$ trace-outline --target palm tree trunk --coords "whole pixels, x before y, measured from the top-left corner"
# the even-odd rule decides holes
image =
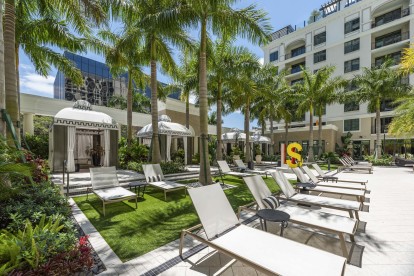
[[[201,144],[200,153],[200,171],[199,182],[204,185],[210,184],[212,180],[211,177],[210,166],[208,154],[208,112],[207,89],[207,67],[206,56],[207,24],[207,19],[202,17],[201,24],[201,30],[199,66],[200,66],[199,73],[199,100],[200,106],[199,110],[200,114],[200,140]]]
[[[221,92],[222,94],[221,87],[221,82],[218,82],[217,101],[217,126],[216,124],[217,141],[216,158],[217,160],[221,160],[223,159],[222,152],[223,147],[222,140],[222,97]]]
[[[2,109],[6,109],[6,101],[5,86],[4,55],[4,49],[3,28],[3,20],[1,20],[0,23],[0,110]],[[6,126],[5,122],[2,117],[1,112],[0,114],[0,134],[4,137],[6,137]],[[0,18],[3,18],[3,0],[0,0]]]
[[[322,110],[320,110],[318,118],[318,123],[319,121],[318,126],[318,155],[320,156],[322,153]]]
[[[157,82],[157,77],[156,64],[155,55],[156,57],[154,41],[152,41],[151,50],[151,61],[150,65],[151,69],[151,79],[150,83],[151,89],[151,105],[152,127],[153,132],[152,137],[152,163],[157,164],[161,162],[161,158],[159,141],[158,134],[158,115]]]
[[[314,161],[313,146],[314,137],[313,134],[313,107],[314,106],[310,105],[310,110],[309,108],[310,114],[310,118],[309,133],[309,137],[308,154],[308,162],[312,162]]]
[[[244,126],[246,138],[246,143],[245,162],[247,163],[251,161],[250,144],[249,130],[250,114],[250,109],[249,111],[250,106],[250,102],[247,98],[246,108],[245,106],[245,111]]]
[[[271,146],[271,150],[270,155],[274,155],[274,141],[273,132],[274,134],[273,125],[273,117],[274,116],[270,115],[270,134]]]
[[[289,122],[285,121],[285,135],[284,140],[285,140],[284,144],[285,142],[285,148],[288,144],[288,123]]]
[[[380,111],[380,100],[381,99],[377,98],[376,107],[376,147],[376,152],[375,159],[377,159],[381,158],[382,154],[381,153],[381,130]]]
[[[128,83],[127,102],[127,146],[130,147],[132,142],[132,96],[132,71],[130,68],[128,71]]]
[[[19,143],[20,141],[20,121],[19,114],[17,84],[15,50],[15,0],[6,0],[5,5],[4,28],[4,53],[5,75],[6,104],[7,110],[10,115],[12,122],[15,128],[16,133]],[[13,137],[12,139],[11,133],[8,132],[8,136],[7,140],[9,145],[14,146]]]
[[[189,91],[185,92],[186,94],[186,103],[185,101],[186,105],[186,126],[189,130],[190,120],[189,108],[190,92]]]

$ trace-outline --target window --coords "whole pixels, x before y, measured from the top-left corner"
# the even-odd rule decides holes
[[[349,120],[344,120],[344,132],[349,131],[359,131],[359,119],[347,119]]]
[[[379,48],[395,43],[402,41],[402,39],[406,39],[405,36],[407,35],[402,36],[401,30],[399,30],[394,32],[393,32],[376,38],[374,46],[375,46],[375,49]]]
[[[359,70],[360,66],[360,61],[358,57],[357,59],[349,60],[350,61],[345,61],[344,66],[344,73],[346,73],[354,71]]]
[[[345,54],[356,51],[360,49],[360,39],[358,38],[347,42],[345,42],[344,47],[344,52]]]
[[[314,54],[314,63],[318,63],[326,60],[326,50],[324,50],[319,52],[318,52]]]
[[[321,44],[326,42],[326,30],[325,32],[318,34],[314,36],[314,46]]]
[[[375,18],[375,23],[374,27],[377,27],[387,23],[391,22],[400,18],[401,18],[402,15],[401,8],[398,8],[398,9],[391,11],[385,14],[379,16]]]
[[[305,46],[301,46],[301,47],[296,48],[292,50],[291,51],[291,57],[299,56],[300,55],[305,53],[306,51],[306,50]]]
[[[270,57],[270,62],[272,62],[278,60],[278,51],[277,51],[270,53],[269,59]]]
[[[387,59],[391,59],[392,61],[392,65],[395,65],[400,64],[401,58],[402,56],[401,51],[399,51],[397,52],[391,53],[391,54],[375,58],[375,62],[373,65],[373,67],[380,67]]]
[[[344,112],[359,111],[359,103],[355,101],[349,101],[344,103]]]
[[[292,80],[291,82],[291,86],[292,86],[297,83],[303,83],[303,78],[299,78],[301,79]]]
[[[297,73],[302,71],[301,66],[304,67],[305,67],[305,62],[303,62],[298,64],[292,65],[291,72],[291,74]]]
[[[384,118],[380,118],[380,129],[381,133],[385,133],[388,132],[388,127],[391,122],[392,122],[393,118],[394,117],[386,117]],[[372,125],[372,129],[371,133],[374,134],[376,134],[376,119],[374,119],[374,124]]]
[[[349,21],[345,23],[345,34],[347,34],[355,31],[359,29],[360,27],[360,18],[356,18],[356,19]]]

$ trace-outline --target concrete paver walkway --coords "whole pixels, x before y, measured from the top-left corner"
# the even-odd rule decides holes
[[[360,212],[363,229],[359,230],[355,236],[356,244],[352,245],[348,239],[347,245],[348,250],[352,250],[351,264],[347,264],[345,275],[414,275],[414,172],[408,168],[387,168],[375,167],[373,174],[341,172],[338,176],[342,178],[369,181],[367,186],[370,191],[369,198],[369,212]],[[245,275],[262,275],[252,268],[245,265],[198,243],[190,239],[186,240],[186,248],[184,252],[190,249],[191,256],[183,261],[178,255],[179,240],[177,240],[144,255],[124,263],[122,263],[79,209],[73,204],[75,217],[81,225],[87,234],[91,235],[91,243],[104,262],[108,270],[101,275]],[[315,247],[340,255],[341,251],[339,240],[334,236],[290,224],[285,231],[285,237]],[[278,225],[272,224],[268,226],[268,232],[279,233]],[[340,211],[323,209],[323,211],[347,215]],[[253,220],[249,225],[253,227],[258,227],[258,220]],[[248,219],[253,214],[245,213],[241,219]]]

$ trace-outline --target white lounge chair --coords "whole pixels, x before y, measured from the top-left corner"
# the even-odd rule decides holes
[[[306,177],[302,171],[301,168],[297,167],[298,168],[292,168],[292,170],[299,179],[301,181],[296,186],[299,188],[310,191],[313,191],[323,193],[335,194],[343,196],[343,195],[350,196],[355,196],[357,200],[363,203],[365,199],[365,191],[361,190],[357,190],[342,188],[331,187],[325,186],[317,185],[309,181],[309,178]]]
[[[357,165],[368,166],[372,167],[372,163],[371,163],[367,161],[355,161],[352,157],[348,155],[344,155],[343,158],[347,160],[351,165]]]
[[[309,182],[310,182],[316,185],[331,187],[348,189],[361,190],[366,191],[366,185],[363,183],[354,183],[337,181],[335,182],[325,182],[318,179],[313,173],[310,169],[310,168],[306,166],[301,166],[302,169],[306,174],[309,178]]]
[[[219,166],[219,169],[221,177],[224,175],[229,175],[241,178],[246,176],[250,176],[254,174],[248,173],[237,172],[231,171],[231,170],[226,161],[222,160],[218,160],[217,162]]]
[[[164,192],[165,201],[167,201],[167,192],[170,192],[183,189],[184,191],[185,196],[186,194],[186,186],[182,184],[170,181],[165,180],[162,170],[159,164],[149,164],[145,165],[142,165],[144,174],[147,184],[151,185],[152,186],[163,190]]]
[[[119,182],[117,176],[115,167],[103,167],[99,168],[90,168],[90,172],[92,188],[93,193],[97,195],[101,199],[103,203],[103,213],[105,217],[105,205],[108,204],[122,201],[131,199],[135,199],[135,204],[137,209],[137,195],[134,193],[124,188],[120,187]],[[88,193],[87,191],[87,201],[88,199]]]
[[[179,253],[182,258],[183,241],[187,235],[251,267],[266,274],[275,275],[309,275],[309,273],[316,275],[343,275],[345,267],[346,259],[336,255],[256,229],[240,224],[220,185],[215,184],[192,189],[188,191],[202,224],[182,231],[180,245]],[[204,228],[206,239],[193,232],[202,228]],[[299,259],[301,264],[296,263]]]
[[[290,203],[284,203],[275,209],[290,214],[290,222],[331,233],[338,235],[341,245],[343,256],[348,259],[349,255],[346,247],[344,235],[348,234],[352,242],[355,242],[354,235],[357,229],[358,223],[355,219],[310,209]],[[265,199],[273,195],[262,178],[256,175],[257,176],[245,177],[243,178],[248,187],[255,199],[255,202],[260,209],[267,209],[263,201]]]
[[[338,172],[343,171],[341,170],[358,171],[367,171],[371,174],[373,170],[373,168],[372,166],[358,165],[352,165],[350,162],[343,158],[341,158],[339,159],[343,166],[338,167]]]
[[[271,174],[277,184],[281,189],[287,200],[308,205],[328,208],[340,210],[348,212],[351,218],[355,218],[359,221],[359,212],[362,208],[362,204],[359,202],[341,199],[312,195],[307,194],[297,193],[288,180],[282,171],[278,170],[271,173]]]
[[[234,161],[236,165],[240,171],[243,171],[247,173],[256,174],[265,175],[267,179],[267,175],[270,173],[266,170],[267,171],[255,170],[251,170],[247,167],[245,165],[242,160],[238,159],[234,160]]]
[[[317,177],[322,179],[324,181],[329,181],[329,180],[337,182],[338,181],[342,182],[357,183],[364,184],[368,183],[368,179],[367,181],[357,181],[353,180],[339,179],[338,177],[331,175],[327,175],[320,167],[317,163],[313,163],[312,165],[319,175]]]

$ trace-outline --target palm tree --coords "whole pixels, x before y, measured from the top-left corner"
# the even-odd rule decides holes
[[[213,34],[220,36],[224,31],[231,36],[239,35],[256,43],[266,43],[271,28],[264,12],[256,10],[256,5],[251,5],[242,9],[234,9],[230,6],[235,3],[235,0],[200,1],[198,0],[186,0],[182,5],[175,9],[175,13],[172,12],[164,19],[168,22],[179,21],[189,26],[200,28],[199,76],[200,118],[200,138],[201,142],[200,163],[200,172],[199,181],[203,184],[211,184],[211,179],[210,166],[208,160],[208,110],[207,75],[207,58],[206,54],[207,48],[208,28],[210,27]]]
[[[398,106],[395,111],[395,116],[389,126],[388,133],[398,136],[410,136],[414,135],[414,91],[412,90],[409,94],[405,96],[400,98],[395,102]]]
[[[303,72],[303,82],[294,85],[294,89],[296,93],[296,97],[298,102],[298,111],[303,113],[309,111],[310,115],[309,126],[309,137],[308,158],[308,162],[313,162],[314,160],[313,143],[314,139],[313,128],[313,119],[315,108],[319,106],[319,114],[322,114],[322,109],[323,107],[319,100],[323,99],[323,93],[332,89],[335,91],[337,85],[336,84],[331,87],[329,86],[337,82],[337,80],[330,80],[331,76],[336,68],[332,67],[326,67],[313,74],[307,69],[302,68]]]
[[[244,56],[239,58],[244,61],[244,63],[235,74],[235,76],[230,80],[228,85],[229,87],[230,105],[233,110],[240,109],[244,115],[244,129],[246,137],[246,142],[245,162],[251,162],[250,141],[250,131],[251,109],[257,98],[261,95],[263,83],[261,67],[258,57],[251,53],[250,54],[246,48]]]
[[[6,109],[5,100],[6,95],[5,92],[5,77],[4,72],[5,74],[4,67],[4,49],[3,28],[3,20],[1,20],[0,23],[0,109]],[[0,113],[0,136],[6,137],[6,126],[5,122],[2,117],[4,116]],[[0,3],[0,18],[3,18],[3,1],[1,0]]]
[[[409,85],[407,84],[401,83],[401,74],[397,71],[390,68],[393,65],[392,60],[387,59],[380,67],[374,68],[363,68],[362,74],[355,77],[355,81],[358,88],[354,91],[347,93],[352,97],[361,102],[368,102],[368,111],[376,113],[376,141],[375,157],[376,159],[381,158],[381,103],[385,101],[392,101],[407,94],[409,90]]]
[[[341,77],[331,77],[335,70],[336,67],[330,66],[328,67],[324,67],[318,70],[323,73],[328,75],[328,80],[320,87],[318,91],[317,98],[315,106],[315,113],[318,117],[318,155],[322,155],[322,117],[326,108],[326,106],[335,102],[339,101],[339,96],[338,91],[349,83]]]
[[[262,70],[263,78],[262,95],[258,98],[254,107],[254,111],[259,120],[263,122],[261,125],[265,126],[265,121],[268,120],[270,125],[271,154],[274,154],[274,144],[273,125],[274,121],[278,121],[289,116],[284,116],[286,111],[286,102],[290,95],[290,87],[287,83],[285,76],[287,75],[285,70],[278,72],[278,67],[270,66],[265,66]]]
[[[172,52],[170,45],[178,46],[183,48],[192,46],[192,42],[184,31],[178,21],[174,20],[162,20],[166,17],[170,17],[172,11],[177,7],[173,1],[165,0],[133,0],[132,3],[134,8],[126,17],[129,22],[134,22],[133,25],[134,30],[130,33],[141,39],[146,57],[150,64],[151,76],[150,86],[151,90],[151,108],[153,135],[152,138],[152,163],[160,163],[161,159],[159,142],[158,137],[158,117],[157,90],[158,86],[157,79],[157,63],[160,65],[162,70],[173,75],[176,70],[176,65],[172,56]]]
[[[129,33],[128,24],[123,33],[119,35],[115,34],[108,30],[99,31],[98,35],[105,41],[107,41],[111,44],[106,44],[103,42],[96,41],[97,47],[95,49],[102,48],[105,55],[107,64],[110,66],[111,70],[114,75],[118,75],[128,72],[128,89],[126,102],[127,108],[127,142],[128,148],[131,144],[133,139],[132,132],[132,121],[133,99],[133,81],[139,88],[144,89],[147,77],[143,72],[141,66],[145,62],[143,48],[139,43],[139,38]]]

